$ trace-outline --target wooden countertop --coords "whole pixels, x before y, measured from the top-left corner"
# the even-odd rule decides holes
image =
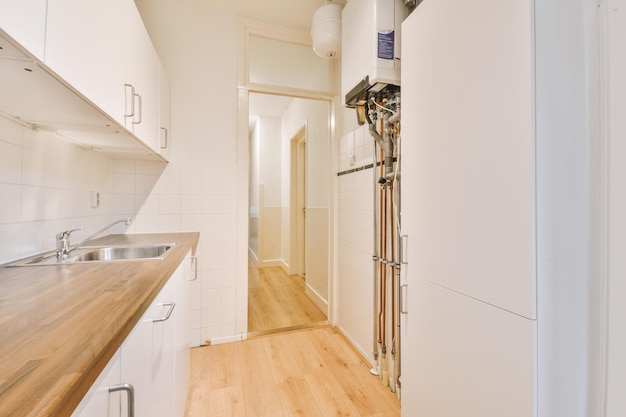
[[[178,243],[164,260],[155,260],[0,268],[0,417],[69,417],[78,404],[190,249],[195,250],[199,237],[199,233],[161,233],[157,234],[111,235],[97,240],[89,245],[171,243]]]

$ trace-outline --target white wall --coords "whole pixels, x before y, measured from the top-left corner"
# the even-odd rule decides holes
[[[347,173],[337,177],[337,193],[336,222],[337,246],[336,261],[337,267],[336,290],[336,324],[362,354],[373,362],[373,314],[374,307],[373,282],[374,278],[372,257],[373,253],[373,203],[374,181],[372,168]],[[338,153],[337,166],[332,169],[337,173],[342,173],[372,164],[373,140],[366,125],[358,127],[355,109],[342,109],[343,123],[342,133],[333,151]]]
[[[201,330],[196,334],[199,342],[233,340],[237,335],[246,331],[245,323],[237,322],[237,312],[242,303],[237,297],[236,269],[239,262],[247,263],[247,252],[240,254],[241,260],[236,257],[237,244],[236,239],[238,227],[236,220],[237,183],[236,146],[237,104],[236,76],[237,72],[237,18],[233,13],[219,11],[193,1],[137,0],[137,4],[152,40],[163,63],[171,84],[172,116],[170,165],[175,176],[180,174],[181,182],[180,210],[186,213],[180,217],[180,229],[200,231],[199,258],[200,277],[194,295],[194,322]],[[183,189],[190,194],[182,194]]]
[[[281,218],[283,210],[282,203],[282,185],[284,181],[281,171],[281,162],[284,157],[281,147],[281,119],[277,117],[261,117],[258,122],[259,136],[259,184],[250,184],[250,187],[259,186],[260,214],[259,212],[260,230],[259,255],[260,266],[269,261],[279,262],[286,257],[282,252],[282,245]]]

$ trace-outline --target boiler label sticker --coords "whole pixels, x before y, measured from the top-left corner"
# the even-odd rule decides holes
[[[384,32],[378,32],[378,58],[383,59],[390,60],[394,60],[394,31],[386,31]]]

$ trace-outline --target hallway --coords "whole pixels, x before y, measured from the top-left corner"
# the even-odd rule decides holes
[[[191,382],[186,417],[228,416],[237,417],[310,417],[333,416],[360,417],[400,417],[400,403],[389,389],[382,386],[378,378],[370,374],[368,366],[335,328],[328,326],[256,338],[240,342],[196,348],[191,351]]]
[[[253,262],[249,260],[248,267],[248,333],[263,332],[308,325],[326,321],[326,315],[311,300],[305,293],[305,279],[300,276],[289,276],[279,267],[256,268]]]

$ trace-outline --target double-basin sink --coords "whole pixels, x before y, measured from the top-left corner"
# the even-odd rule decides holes
[[[174,247],[176,243],[159,243],[157,244],[117,245],[82,247],[69,255],[64,261],[58,261],[57,256],[55,251],[48,252],[19,260],[9,264],[6,266],[24,266],[57,265],[96,262],[129,261],[134,261],[156,259],[164,259]]]

